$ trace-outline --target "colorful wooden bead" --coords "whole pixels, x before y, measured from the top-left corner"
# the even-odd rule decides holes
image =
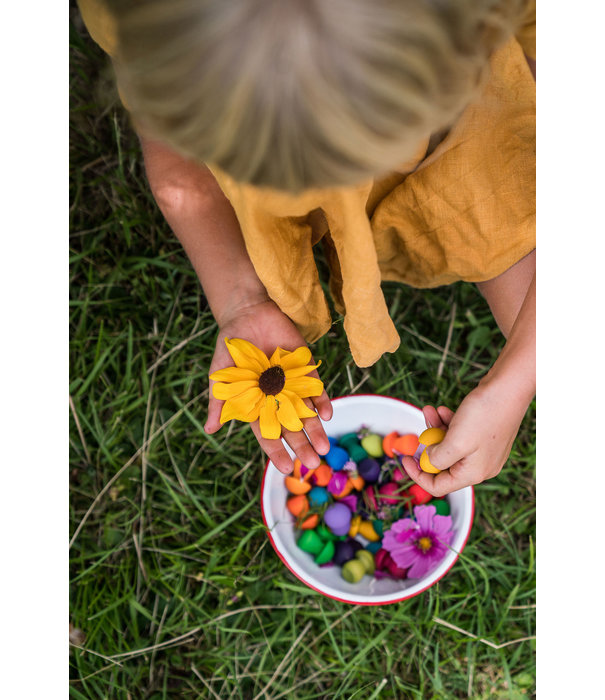
[[[373,525],[371,521],[366,520],[362,520],[359,525],[358,534],[368,540],[372,542],[378,541],[381,538],[375,530]]]
[[[340,471],[348,460],[349,462],[349,456],[348,451],[337,445],[331,447],[329,451],[325,456],[325,459],[329,466],[335,471]]]
[[[310,490],[308,494],[309,504],[314,507],[318,507],[323,505],[329,501],[329,495],[327,489],[323,487],[317,486],[313,486]]]
[[[310,491],[312,485],[307,482],[293,476],[285,476],[285,485],[287,489],[290,493],[297,494],[304,494]]]
[[[436,514],[444,516],[448,516],[451,512],[450,506],[447,500],[443,499],[433,499],[428,501],[427,505],[431,505],[435,506],[436,510]]]
[[[345,505],[341,503],[335,503],[328,508],[324,514],[324,521],[328,528],[336,535],[344,535],[348,533],[352,517],[350,509]]]
[[[421,505],[428,503],[433,497],[432,495],[417,484],[412,484],[407,490],[407,494],[412,497],[411,504],[412,506]]]
[[[418,439],[420,444],[427,446],[439,443],[443,440],[446,434],[444,430],[440,428],[433,427],[425,430],[421,433]]]
[[[362,520],[361,515],[354,515],[351,520],[351,521],[348,533],[350,537],[355,537],[359,531],[359,527]]]
[[[396,482],[392,481],[381,485],[378,489],[379,494],[378,499],[382,504],[387,504],[391,505],[396,504],[401,501],[401,493],[402,487]]]
[[[319,524],[320,518],[319,514],[315,513],[306,517],[302,523],[301,522],[300,528],[304,530],[316,528]]]
[[[367,457],[359,462],[357,465],[357,473],[363,478],[365,483],[369,484],[376,483],[380,476],[381,470],[380,465],[377,460],[371,457]]]
[[[422,471],[429,473],[436,474],[440,472],[441,470],[434,466],[430,461],[428,453],[425,449],[420,456],[419,465]]]
[[[361,439],[361,445],[370,457],[379,458],[385,454],[382,445],[382,440],[381,436],[372,433],[365,436]]]
[[[287,499],[286,506],[290,513],[296,517],[304,517],[307,513],[309,509],[309,503],[307,497],[303,494],[291,496]]]
[[[393,458],[394,456],[392,449],[392,445],[399,435],[398,431],[393,431],[384,437],[382,445],[384,453],[390,458]]]
[[[322,549],[319,553],[315,558],[315,562],[320,565],[321,565],[333,560],[334,555],[335,551],[335,543],[332,541],[326,541]]]
[[[331,478],[333,473],[331,467],[327,463],[323,462],[314,470],[312,475],[310,479],[311,483],[317,486],[327,486]]]
[[[394,453],[407,456],[413,456],[418,448],[419,444],[419,439],[417,435],[409,433],[411,434],[399,435],[392,443],[391,448]]]
[[[299,538],[297,542],[298,547],[304,551],[311,554],[316,555],[320,553],[324,547],[325,543],[317,534],[314,530],[305,530]]]

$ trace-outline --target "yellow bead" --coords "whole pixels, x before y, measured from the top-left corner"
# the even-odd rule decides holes
[[[377,542],[380,538],[376,532],[371,522],[369,521],[363,521],[359,524],[358,533],[362,536],[372,542]]]
[[[429,428],[422,432],[418,438],[420,443],[427,446],[439,443],[445,438],[446,432],[440,428],[432,427],[434,428]]]
[[[355,515],[351,521],[349,532],[349,536],[354,537],[358,534],[360,526],[362,520],[361,515]]]
[[[367,574],[373,574],[375,570],[375,564],[374,557],[371,552],[365,549],[357,551],[355,555],[356,559],[360,560],[364,567]]]
[[[427,451],[425,449],[421,454],[419,462],[421,470],[425,472],[435,474],[440,472],[441,470],[437,468],[430,462]]]
[[[344,564],[341,570],[341,573],[344,579],[350,583],[356,583],[360,581],[366,572],[364,565],[359,559],[351,559]]]

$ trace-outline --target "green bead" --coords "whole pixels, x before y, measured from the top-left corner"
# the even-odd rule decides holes
[[[373,574],[375,570],[375,563],[373,554],[366,549],[362,549],[357,551],[355,555],[356,559],[360,560],[365,569],[368,574]]]
[[[365,568],[362,562],[358,559],[351,559],[342,566],[341,573],[343,578],[350,583],[357,583],[362,579],[365,573]]]
[[[354,444],[347,450],[352,461],[358,463],[364,459],[368,458],[368,454],[360,444]]]
[[[448,501],[444,499],[433,499],[426,504],[435,506],[436,510],[436,514],[444,516],[450,515],[451,510]]]
[[[355,444],[359,444],[359,440],[356,433],[349,433],[344,435],[339,439],[338,444],[346,450],[348,451],[350,446]]]
[[[361,445],[370,456],[375,458],[379,458],[383,456],[384,452],[382,446],[382,437],[376,434],[370,434],[361,439]]]
[[[383,536],[383,529],[384,525],[383,521],[379,519],[376,519],[371,522],[374,528],[374,529],[379,536]]]
[[[380,540],[376,542],[369,542],[366,546],[365,548],[373,554],[376,554],[382,547],[382,540]]]
[[[322,521],[315,529],[315,531],[322,540],[327,541],[333,541],[338,539],[337,536],[332,533]]]
[[[331,561],[334,556],[335,552],[335,547],[333,541],[329,541],[325,543],[323,548],[317,556],[316,555],[315,561],[318,565],[327,563],[327,562]]]
[[[314,530],[305,530],[296,543],[302,550],[311,554],[316,555],[320,553],[324,546],[324,543]]]

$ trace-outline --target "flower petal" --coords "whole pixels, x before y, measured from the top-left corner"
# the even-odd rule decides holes
[[[420,557],[416,559],[407,573],[408,578],[421,578],[431,569],[432,569],[435,563],[431,558],[427,557]]]
[[[414,564],[421,556],[417,547],[413,544],[408,544],[389,551],[396,564],[402,568],[407,568]]]
[[[286,379],[292,379],[297,378],[303,376],[307,374],[315,369],[320,366],[321,362],[319,362],[315,365],[306,365],[299,367],[289,369],[285,371],[285,375]]]
[[[264,405],[261,406],[259,414],[260,424],[260,429],[262,437],[266,439],[279,439],[281,435],[281,425],[277,417],[277,403],[274,396],[267,396]]]
[[[258,379],[259,373],[250,369],[247,369],[239,367],[229,367],[213,372],[210,376],[210,380],[225,382],[232,382]]]
[[[317,413],[306,405],[302,399],[298,395],[293,392],[283,389],[280,393],[287,397],[292,404],[296,413],[299,418],[308,418],[317,417]]]
[[[289,391],[296,393],[299,397],[304,398],[316,396],[320,396],[323,391],[323,382],[317,378],[311,377],[300,377],[292,379],[286,378],[284,388]]]
[[[231,339],[225,338],[227,348],[237,367],[253,370],[259,374],[270,367],[266,354],[259,349],[250,342],[243,339],[235,338]]]
[[[279,363],[285,371],[294,368],[307,365],[311,359],[311,352],[309,348],[305,346],[301,346],[292,352],[284,351],[282,349],[282,355]]]
[[[432,520],[432,528],[436,535],[442,539],[444,538],[451,529],[452,525],[452,520],[451,516],[435,515]]]
[[[302,430],[303,426],[292,403],[287,396],[280,392],[276,397],[278,404],[278,408],[276,414],[277,418],[281,424],[288,430],[295,432]]]
[[[235,397],[226,400],[221,411],[220,422],[224,423],[232,419],[237,419],[246,422],[252,422],[259,417],[259,411],[261,403],[265,396],[258,387],[253,387]]]
[[[414,514],[421,530],[432,530],[432,525],[433,517],[436,513],[436,506],[419,505],[414,507]]]
[[[258,387],[258,380],[254,379],[255,380],[239,381],[231,383],[226,383],[216,382],[212,388],[213,396],[220,400],[226,400],[237,396],[250,388]]]
[[[269,360],[271,366],[281,365],[280,360],[283,355],[287,354],[287,352],[278,346],[272,355]]]

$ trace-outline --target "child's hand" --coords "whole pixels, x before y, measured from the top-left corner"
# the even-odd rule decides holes
[[[507,459],[527,407],[524,401],[506,391],[506,387],[487,384],[478,386],[464,399],[455,413],[442,405],[436,409],[430,406],[423,407],[423,411],[428,427],[438,427],[448,430],[443,442],[427,448],[430,461],[435,467],[444,470],[437,474],[431,474],[420,471],[412,458],[404,458],[403,465],[409,476],[424,489],[433,495],[439,497],[467,486],[476,484],[495,476],[500,472]]]
[[[221,326],[214,355],[209,370],[209,374],[233,365],[233,361],[225,345],[224,338],[243,338],[251,342],[270,356],[278,345],[286,350],[293,350],[306,344],[301,334],[289,318],[271,300],[252,305],[240,311]],[[310,468],[319,465],[319,454],[327,454],[330,446],[326,435],[319,418],[303,419],[304,431],[292,432],[282,429],[282,436],[301,461]],[[258,420],[250,425],[261,447],[279,470],[287,474],[292,473],[293,463],[281,440],[273,440],[262,438]],[[223,402],[213,397],[211,379],[207,422],[203,429],[211,435],[221,428],[220,418]],[[329,420],[332,416],[332,407],[325,389],[321,396],[303,400],[309,407],[317,410],[323,420]],[[317,370],[307,375],[318,377]]]

